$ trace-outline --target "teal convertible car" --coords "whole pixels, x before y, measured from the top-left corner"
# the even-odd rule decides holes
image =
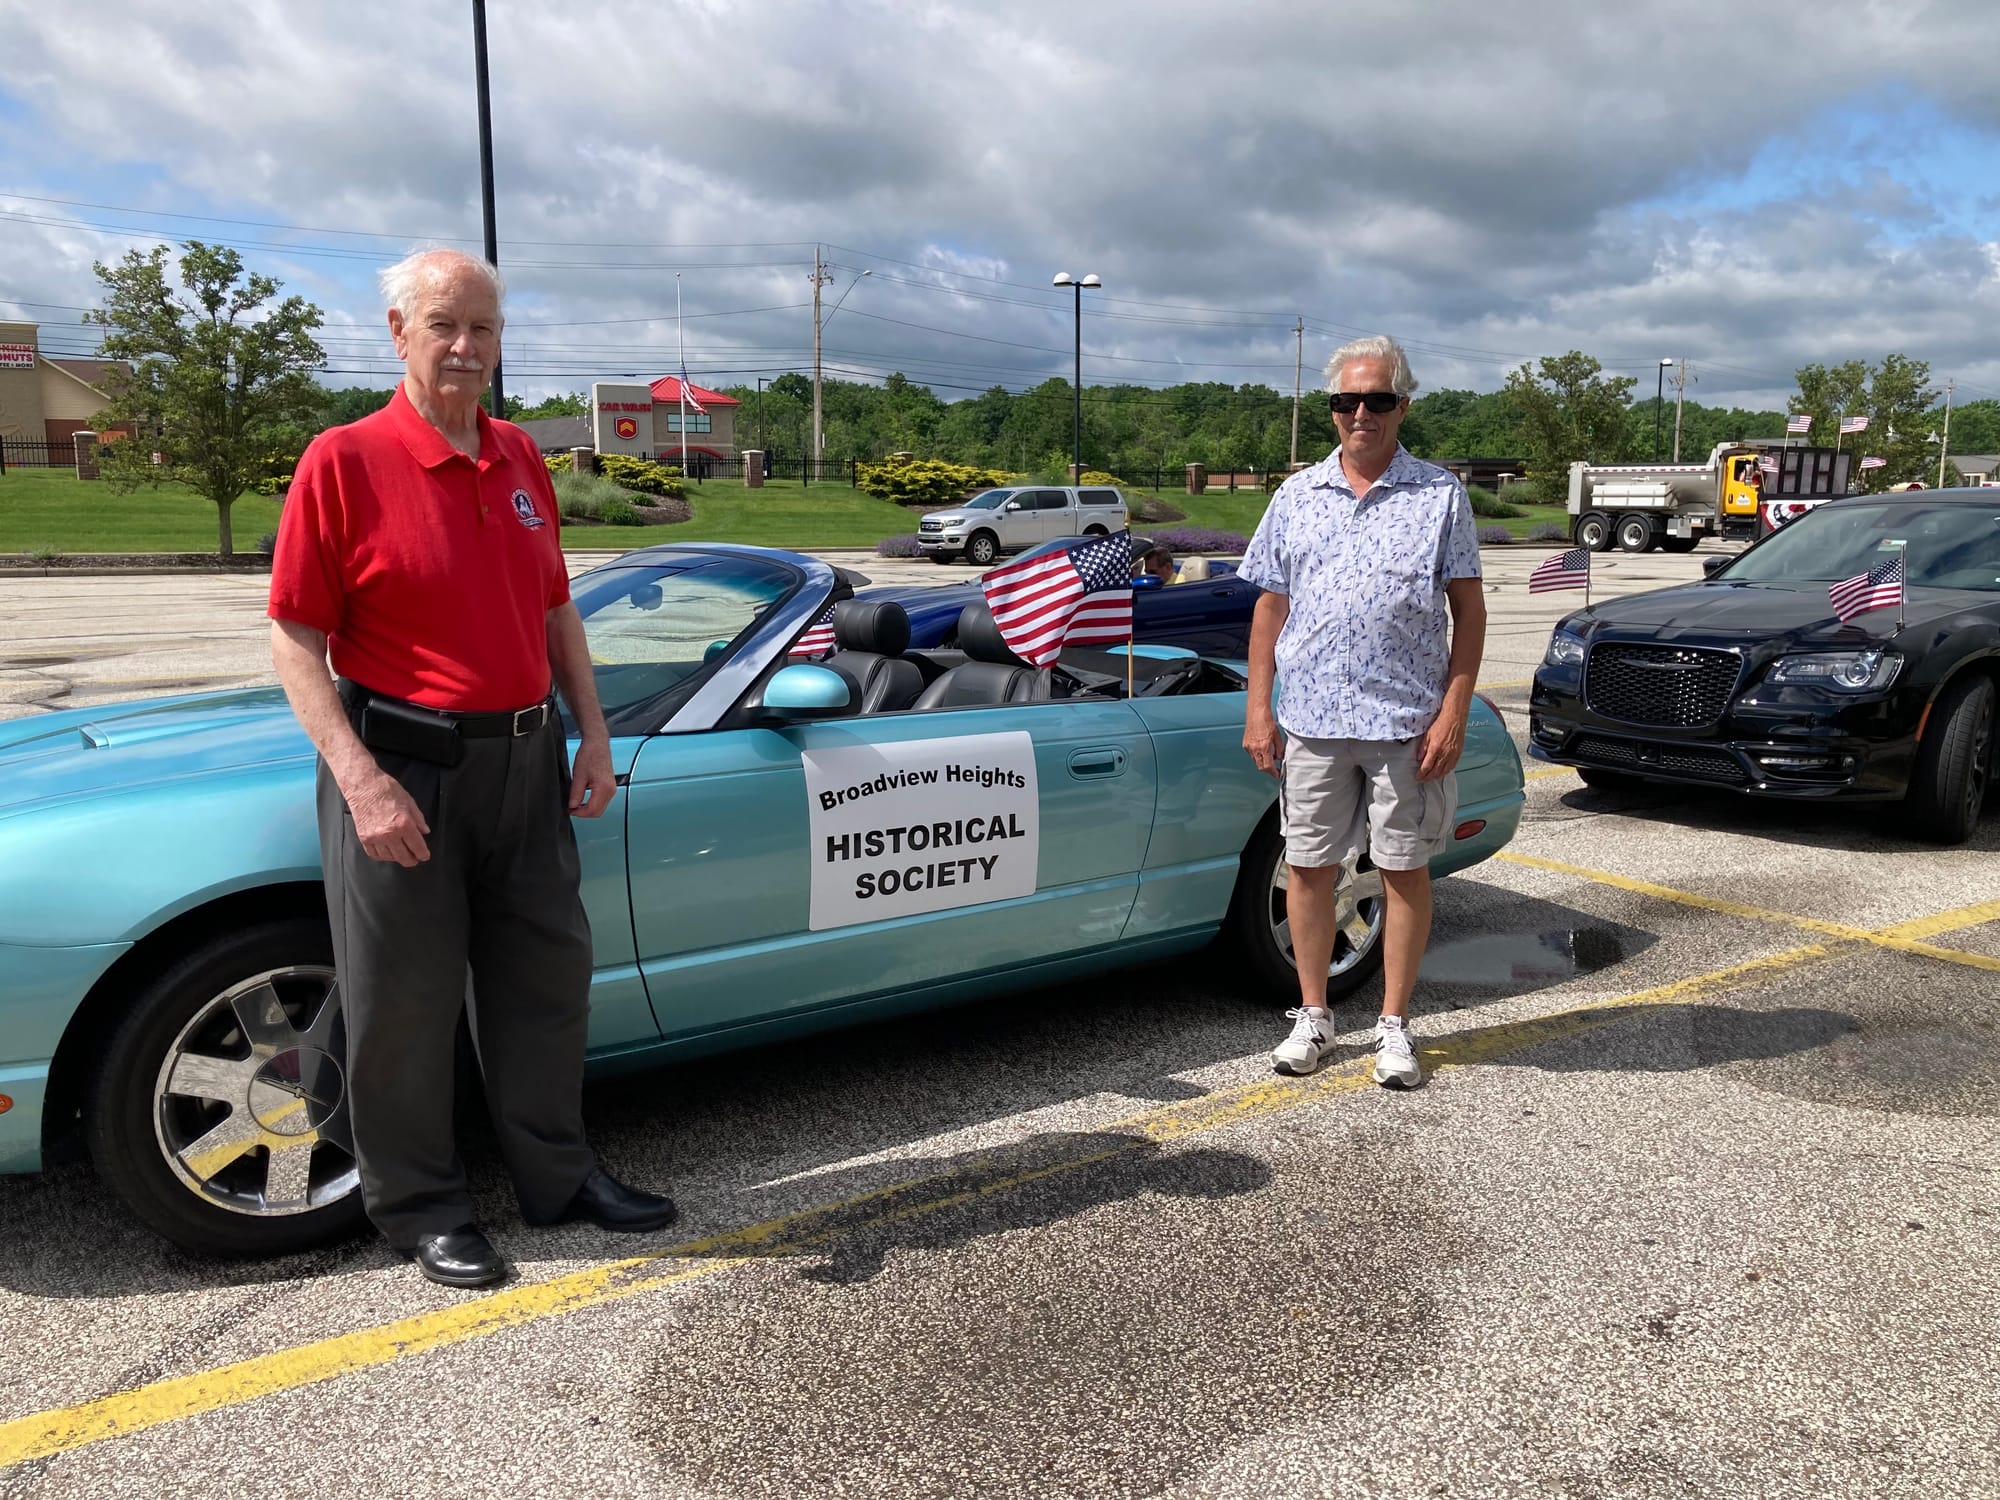
[[[590,1039],[595,1068],[644,1064],[984,996],[1199,948],[1226,931],[1243,948],[1245,986],[1270,1003],[1293,992],[1273,783],[1241,751],[1246,686],[1242,666],[1164,648],[1070,654],[1044,672],[1012,657],[979,604],[967,609],[954,651],[911,651],[901,606],[850,599],[855,578],[807,556],[758,548],[693,545],[645,549],[576,579],[624,790],[606,819],[577,824],[596,953]],[[349,1231],[360,1219],[356,1169],[346,1142],[342,1028],[316,851],[312,752],[278,690],[264,689],[162,699],[0,723],[0,1172],[34,1172],[58,1137],[79,1129],[98,1170],[142,1220],[183,1247],[222,1253],[280,1253]],[[1460,768],[1460,820],[1438,873],[1471,865],[1507,843],[1521,814],[1522,765],[1496,714],[1477,704]],[[1381,884],[1364,866],[1343,887],[1334,992],[1358,987],[1380,964]],[[821,664],[790,655],[832,607],[837,650]]]

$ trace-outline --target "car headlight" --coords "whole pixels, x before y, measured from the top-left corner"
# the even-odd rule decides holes
[[[1861,651],[1792,655],[1779,658],[1767,672],[1766,681],[1774,685],[1826,687],[1849,692],[1880,690],[1892,685],[1904,660],[1900,655],[1876,649]]]
[[[1545,663],[1549,665],[1572,666],[1582,664],[1586,653],[1585,644],[1580,637],[1558,629],[1552,635],[1545,657]]]

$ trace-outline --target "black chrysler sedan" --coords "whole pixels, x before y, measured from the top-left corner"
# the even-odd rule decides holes
[[[1649,782],[1708,785],[1762,796],[1903,802],[1910,831],[1937,842],[1962,843],[1976,827],[1994,772],[1996,699],[2000,699],[2000,491],[1971,489],[1843,498],[1823,504],[1731,559],[1710,559],[1704,581],[1589,605],[1558,622],[1532,688],[1529,736],[1532,757],[1575,767],[1592,786]],[[1829,602],[1829,587],[1890,560],[1901,549],[1907,578],[1903,601],[1840,620]]]

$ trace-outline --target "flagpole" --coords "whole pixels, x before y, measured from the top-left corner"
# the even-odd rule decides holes
[[[1900,550],[1902,565],[1902,578],[1899,584],[1898,595],[1898,622],[1897,629],[1899,634],[1905,629],[1907,594],[1909,583],[1908,545],[1906,539],[1892,539],[1892,544]]]
[[[680,378],[677,384],[679,396],[680,462],[681,473],[684,480],[689,477],[688,446],[686,419],[687,384],[684,346],[684,323],[682,317],[681,272],[675,271],[677,334]]]

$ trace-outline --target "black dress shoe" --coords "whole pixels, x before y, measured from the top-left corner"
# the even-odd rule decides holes
[[[423,1236],[407,1254],[414,1259],[424,1277],[443,1285],[460,1288],[474,1288],[494,1284],[507,1277],[506,1265],[484,1234],[475,1225],[467,1224],[449,1232]]]
[[[619,1232],[646,1232],[666,1227],[678,1217],[677,1207],[670,1198],[633,1189],[618,1182],[598,1167],[593,1168],[569,1204],[554,1223],[585,1219],[604,1229]]]

